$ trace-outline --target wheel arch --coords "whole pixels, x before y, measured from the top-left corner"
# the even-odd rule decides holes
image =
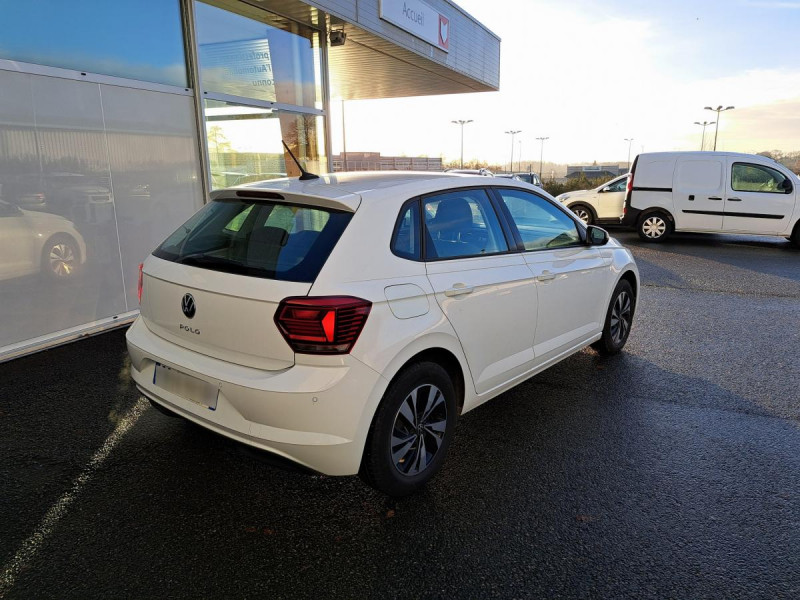
[[[597,212],[594,207],[589,204],[585,202],[580,200],[576,200],[576,201],[568,205],[567,207],[574,212],[574,208],[579,206],[588,209],[592,217],[594,222],[596,222],[598,218]]]
[[[431,347],[420,351],[405,360],[395,371],[389,382],[387,389],[411,366],[422,362],[431,362],[439,365],[448,373],[455,389],[456,393],[456,399],[459,409],[459,414],[463,408],[467,386],[465,370],[458,357],[449,349],[442,347]]]
[[[634,271],[629,269],[624,272],[620,277],[618,281],[626,280],[630,284],[634,294],[634,300],[638,300],[639,286],[639,282]]]
[[[640,214],[637,221],[637,225],[644,219],[648,216],[657,213],[663,213],[667,217],[674,227],[675,223],[675,219],[673,214],[667,209],[659,206],[656,206],[645,209],[643,209]]]

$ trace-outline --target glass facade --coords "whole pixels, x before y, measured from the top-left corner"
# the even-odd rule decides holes
[[[25,2],[14,0],[0,0],[0,58],[182,87],[187,87],[187,75],[179,0],[82,0],[78,3],[59,0],[40,0]]]
[[[319,33],[309,28],[290,21],[280,28],[200,2],[195,2],[195,15],[201,76],[204,91],[304,107],[321,107],[322,98],[321,79],[319,72]],[[261,11],[265,20],[269,14]]]
[[[70,2],[47,0],[25,3],[0,0],[0,319],[0,357],[67,332],[89,328],[137,310],[136,288],[139,263],[205,202],[201,173],[207,168],[212,188],[300,173],[282,146],[282,139],[310,172],[326,171],[320,32],[241,3],[224,4],[247,10],[247,17],[204,2],[194,2],[195,24],[183,23],[180,0],[133,0]],[[192,91],[194,77],[187,67],[184,31],[195,26],[202,91]],[[73,71],[124,78],[117,81],[83,79]],[[203,93],[200,118],[205,120],[205,131],[199,132],[195,93]],[[202,165],[201,138],[207,142],[208,165]]]
[[[306,170],[317,173],[324,171],[323,120],[321,116],[207,100],[205,104],[206,132],[208,143],[212,188],[216,189],[256,181],[288,176],[299,176],[300,172],[282,145],[283,140]]]
[[[137,265],[172,229],[202,204],[197,141],[191,97],[0,70],[0,89],[4,90],[0,111],[0,234],[4,244],[0,256],[0,348],[139,309],[136,296]]]

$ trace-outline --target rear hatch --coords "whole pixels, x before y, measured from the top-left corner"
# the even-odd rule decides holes
[[[143,276],[141,314],[146,325],[153,333],[187,349],[237,364],[268,370],[286,369],[294,364],[294,353],[273,320],[278,305],[284,298],[306,295],[352,216],[351,210],[310,204],[308,197],[292,199],[280,194],[265,194],[263,198],[219,197],[207,205],[167,239],[145,263]]]

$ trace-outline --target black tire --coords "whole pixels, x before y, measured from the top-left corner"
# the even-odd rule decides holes
[[[595,223],[594,213],[591,208],[583,204],[575,204],[570,207],[570,210],[577,215],[579,219],[584,222],[587,226]]]
[[[609,356],[619,353],[625,345],[629,336],[636,307],[636,300],[630,283],[626,280],[621,280],[617,285],[611,297],[604,323],[601,339],[591,345],[600,355]]]
[[[442,465],[452,438],[458,414],[455,388],[447,372],[438,363],[422,362],[411,365],[390,384],[376,412],[367,441],[359,474],[368,485],[390,496],[397,497],[406,496],[417,491],[433,477]],[[406,418],[410,414],[414,419]]]
[[[793,233],[790,240],[796,248],[800,248],[800,222],[798,222],[794,229]]]
[[[41,271],[49,278],[56,281],[65,281],[73,279],[78,272],[81,262],[81,256],[77,242],[69,235],[61,234],[51,237],[43,247],[41,261]]]
[[[652,212],[644,215],[640,218],[637,224],[637,233],[642,240],[653,243],[663,242],[672,233],[674,228],[673,223],[666,213],[660,212]]]

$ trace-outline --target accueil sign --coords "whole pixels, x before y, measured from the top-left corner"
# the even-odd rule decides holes
[[[380,18],[445,51],[449,51],[450,25],[448,18],[420,0],[380,0]]]

